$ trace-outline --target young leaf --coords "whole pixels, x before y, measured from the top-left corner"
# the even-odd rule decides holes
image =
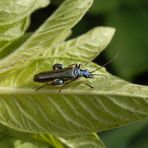
[[[24,32],[28,26],[29,22],[29,20],[27,16],[26,18],[25,18],[20,21],[10,25],[11,24],[6,25],[5,23],[5,25],[1,25],[0,28],[0,34],[1,32],[0,37],[0,41],[11,41],[23,35]]]
[[[22,36],[29,24],[29,15],[36,9],[41,7],[45,7],[49,2],[49,0],[38,0],[36,1],[32,0],[28,1],[24,1],[20,0],[21,1],[13,0],[7,0],[7,2],[5,1],[1,1],[0,4],[0,42],[5,42],[9,43],[19,37]],[[0,53],[6,46],[6,44],[2,45],[1,43],[0,45]]]
[[[6,1],[1,1],[0,4],[1,15],[0,16],[0,25],[8,24],[12,24],[17,22],[21,20],[30,14],[35,10],[41,7],[44,7],[48,5],[49,4],[49,0],[35,0],[37,1],[31,0],[25,0],[27,1],[22,0],[16,1],[18,0],[8,0]]]
[[[5,51],[6,47],[8,49],[7,47],[11,45],[11,44],[14,40],[14,39],[18,38],[24,34],[24,32],[28,26],[29,22],[29,21],[28,17],[24,19],[19,22],[9,25],[0,26],[0,30],[1,34],[0,37],[0,41],[4,44],[1,44],[0,49],[0,58],[2,58],[6,55],[4,54],[8,51]],[[13,51],[14,49],[15,48],[10,48],[9,51],[9,53]]]
[[[57,47],[53,49],[50,49],[53,51],[51,55],[51,51],[47,50],[44,52],[43,56],[46,57],[55,56],[57,55],[63,57],[80,58],[86,59],[88,60],[92,60],[104,50],[111,40],[114,34],[115,30],[114,28],[104,27],[97,27],[89,31],[83,35],[77,38],[70,40],[66,42],[65,42]]]
[[[8,57],[1,61],[0,65],[1,73],[17,68],[17,69],[21,67],[25,64],[26,65],[36,59],[40,57],[42,57],[42,53],[44,53],[44,50],[50,50],[51,53],[53,52],[51,49],[56,46],[59,42],[60,44],[62,40],[63,42],[63,37],[65,37],[65,33],[67,36],[67,33],[84,15],[93,2],[93,0],[87,0],[83,1],[77,0],[66,0],[59,8],[37,31],[30,39],[28,39],[26,43]]]
[[[31,35],[31,33],[27,33],[25,34],[21,37],[16,40],[14,40],[14,41],[9,43],[6,47],[3,47],[3,49],[0,53],[0,57],[1,59],[7,56],[11,53],[15,51],[16,49],[17,51],[17,48],[21,46]]]

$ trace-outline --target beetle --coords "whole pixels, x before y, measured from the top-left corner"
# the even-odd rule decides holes
[[[65,68],[63,64],[57,63],[53,65],[53,70],[51,71],[47,71],[39,73],[35,75],[34,76],[33,80],[36,82],[42,83],[46,83],[46,84],[42,86],[37,89],[38,90],[47,85],[62,86],[66,84],[68,84],[80,78],[81,77],[89,78],[93,78],[94,77],[94,73],[93,75],[91,71],[90,73],[89,70],[85,69],[81,69],[81,64],[75,64],[69,65],[69,66]],[[88,84],[83,81],[83,83],[90,87],[91,88],[93,88],[94,87]]]
[[[53,66],[53,70],[49,71],[42,72],[35,75],[34,76],[33,80],[36,82],[42,83],[46,83],[45,84],[35,90],[38,90],[42,88],[47,85],[60,86],[62,86],[70,83],[82,77],[87,78],[94,78],[94,75],[104,76],[106,75],[98,74],[94,74],[94,72],[98,70],[107,65],[116,59],[119,53],[119,50],[114,57],[109,61],[102,66],[90,72],[89,70],[85,69],[81,69],[81,64],[75,64],[69,65],[69,66],[65,68],[63,64],[59,63],[54,64]],[[92,86],[87,83],[83,81],[82,81],[83,83],[91,88],[93,88],[93,86]]]

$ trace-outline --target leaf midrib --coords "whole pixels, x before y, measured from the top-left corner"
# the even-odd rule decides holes
[[[95,95],[106,96],[106,95],[113,96],[117,96],[132,97],[143,98],[148,99],[148,96],[146,95],[139,94],[135,94],[119,92],[120,93],[113,91],[101,91],[95,90],[91,91],[85,90],[70,90],[66,89],[61,91],[60,93],[59,90],[60,89],[55,90],[51,89],[52,90],[48,89],[45,89],[37,91],[34,90],[36,89],[30,88],[22,88],[6,87],[0,87],[0,95],[7,94],[7,95],[10,94],[16,94],[23,95],[21,94],[27,95],[31,95],[29,94],[34,95],[32,94],[37,95],[37,94],[42,95],[50,94],[54,95],[52,94],[65,95],[70,95],[68,94],[75,95],[93,95],[91,96]]]

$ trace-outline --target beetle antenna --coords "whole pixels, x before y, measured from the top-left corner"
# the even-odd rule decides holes
[[[92,74],[94,75],[107,77],[106,75],[100,74]]]
[[[109,61],[103,65],[96,69],[90,72],[91,73],[93,73],[98,70],[102,68],[103,67],[104,67],[109,64],[113,62],[118,56],[119,55],[119,51],[117,51],[116,55]]]

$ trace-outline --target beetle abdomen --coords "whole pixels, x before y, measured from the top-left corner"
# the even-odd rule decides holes
[[[60,79],[67,78],[65,79],[69,78],[68,79],[76,77],[75,76],[73,72],[73,68],[71,67],[67,68],[61,70],[57,70],[45,72],[42,72],[35,75],[33,79],[35,82],[41,82],[42,83],[49,82],[55,79],[59,79],[62,78]]]

